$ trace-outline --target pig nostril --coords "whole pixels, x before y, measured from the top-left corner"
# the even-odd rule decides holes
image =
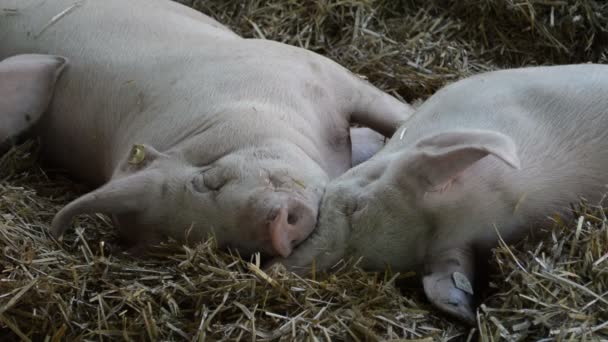
[[[290,225],[294,225],[298,220],[298,216],[294,214],[289,214],[287,219],[287,223]]]

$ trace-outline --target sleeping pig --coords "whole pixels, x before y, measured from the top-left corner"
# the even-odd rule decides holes
[[[114,0],[92,1],[56,0],[0,0],[0,29],[0,59],[20,54],[53,52],[71,60],[57,84],[48,111],[38,118],[32,134],[41,140],[41,158],[90,186],[92,191],[76,199],[57,213],[51,225],[50,234],[61,237],[79,214],[101,213],[109,215],[122,237],[136,245],[147,246],[167,237],[194,244],[212,234],[220,247],[231,247],[243,255],[259,252],[269,255],[287,256],[316,226],[318,208],[325,183],[351,168],[351,124],[357,124],[389,137],[412,112],[410,106],[371,85],[332,60],[302,48],[268,40],[243,38],[208,16],[170,0]],[[26,127],[7,124],[3,114],[0,118],[0,131],[15,137]]]
[[[568,213],[570,203],[582,196],[593,202],[601,199],[608,181],[608,66],[587,64],[562,66],[523,68],[485,73],[459,81],[440,90],[420,107],[411,119],[400,128],[378,154],[331,182],[326,189],[316,230],[287,258],[278,260],[294,271],[305,273],[315,258],[317,270],[327,270],[344,256],[364,257],[361,265],[367,270],[383,270],[387,264],[395,271],[416,270],[421,273],[423,286],[428,299],[442,311],[470,323],[474,322],[473,288],[476,263],[498,244],[499,234],[509,243],[521,237],[532,227],[537,228],[550,223],[548,215]]]

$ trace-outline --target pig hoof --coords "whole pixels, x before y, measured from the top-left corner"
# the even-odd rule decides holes
[[[474,310],[474,296],[468,291],[458,288],[451,274],[435,273],[424,277],[423,282],[425,294],[431,303],[441,311],[470,325],[474,325],[476,321]]]

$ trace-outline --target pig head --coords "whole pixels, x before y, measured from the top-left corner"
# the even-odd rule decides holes
[[[474,164],[489,155],[504,163],[507,168],[520,169],[520,163],[514,142],[508,137],[493,131],[471,130],[467,131],[451,131],[424,138],[411,147],[395,153],[383,154],[364,163],[329,184],[322,202],[318,228],[286,259],[273,261],[282,263],[292,271],[305,274],[309,271],[313,260],[317,270],[328,270],[344,257],[363,258],[360,264],[364,269],[382,271],[388,266],[395,271],[415,271],[430,274],[424,277],[424,287],[428,297],[442,310],[469,323],[474,322],[472,297],[450,287],[453,273],[462,273],[465,279],[473,279],[472,255],[465,246],[472,237],[464,233],[454,236],[445,232],[439,232],[436,221],[456,224],[470,214],[451,212],[442,206],[443,212],[438,208],[445,200],[432,198],[448,190],[459,175]],[[465,194],[463,199],[449,195],[446,201],[467,200]]]
[[[310,166],[311,160],[286,160],[280,142],[269,146],[255,147],[227,155],[209,165],[198,167],[188,163],[178,151],[160,152],[148,145],[135,145],[116,171],[112,181],[98,189],[74,201],[61,210],[53,221],[51,231],[57,236],[61,236],[73,217],[79,214],[101,212],[112,213],[115,221],[120,227],[130,227],[122,233],[127,239],[145,244],[156,242],[165,236],[171,236],[183,242],[196,242],[207,238],[209,233],[213,234],[220,245],[233,247],[244,255],[259,251],[268,255],[290,255],[292,246],[303,240],[315,227],[318,207],[317,202],[323,190],[318,184],[327,177],[322,170]],[[307,173],[299,172],[299,178],[294,178],[288,169],[283,169],[285,160]],[[201,221],[209,230],[200,229]]]

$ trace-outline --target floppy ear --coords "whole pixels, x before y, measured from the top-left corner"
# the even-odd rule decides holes
[[[0,144],[9,147],[17,137],[23,135],[42,115],[50,103],[57,79],[67,64],[67,59],[63,57],[50,55],[19,55],[5,59],[0,64]]]
[[[516,169],[520,169],[520,162],[516,150],[516,145],[510,137],[498,132],[486,130],[462,130],[441,133],[421,140],[416,144],[414,154],[408,158],[398,160],[399,166],[399,173],[405,177],[413,177],[420,191],[426,191],[431,188],[441,185],[449,181],[484,157],[491,155],[501,160],[509,166]]]
[[[84,195],[68,204],[55,215],[51,227],[51,234],[58,238],[65,232],[74,217],[81,214],[103,213],[108,214],[118,214],[143,212],[150,208],[151,204],[164,181],[164,176],[160,171],[146,168],[153,160],[167,156],[148,145],[134,145],[126,159],[121,164],[121,173],[128,172],[127,175],[112,180],[96,190]]]

